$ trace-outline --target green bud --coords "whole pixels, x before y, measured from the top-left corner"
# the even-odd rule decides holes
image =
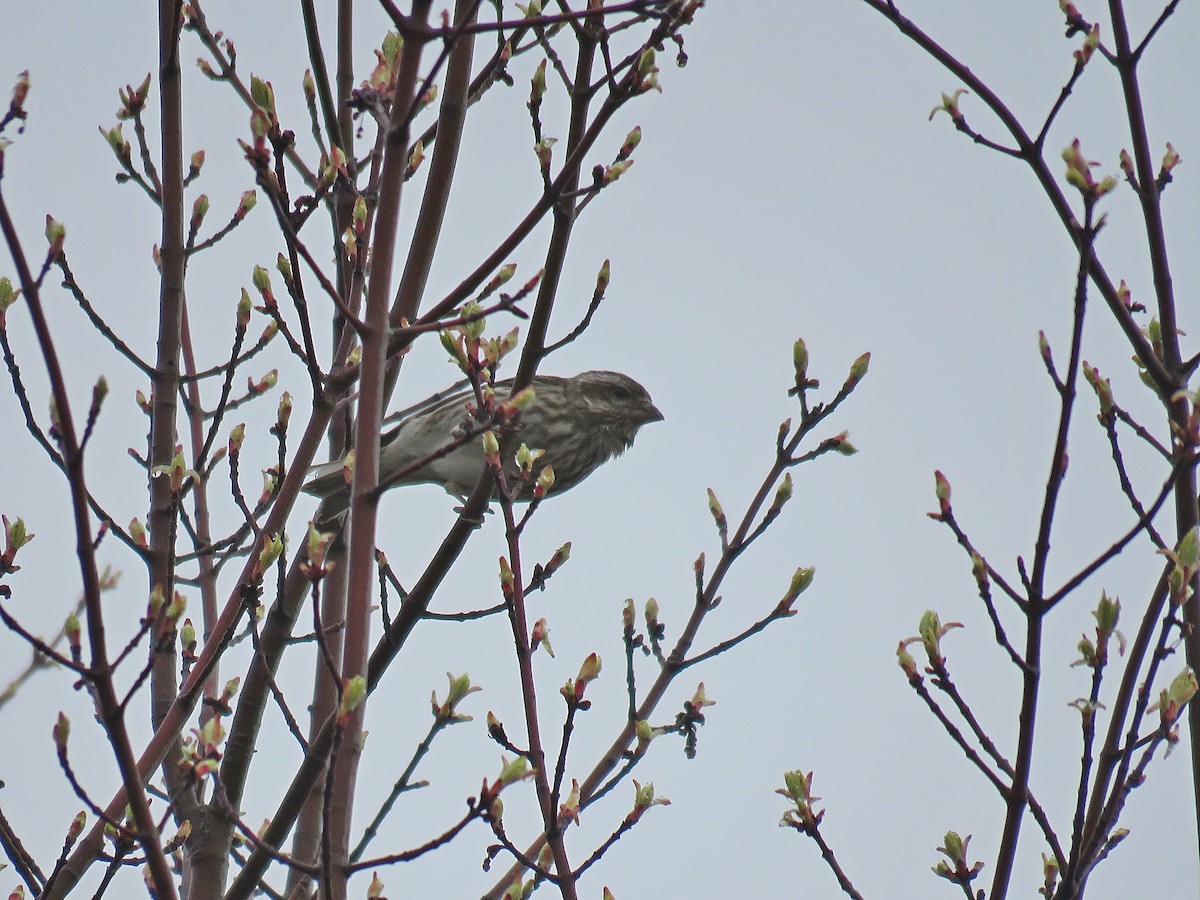
[[[653,782],[642,785],[637,781],[631,779],[635,790],[635,802],[634,806],[635,812],[640,813],[653,806],[660,805],[670,805],[670,800],[665,797],[655,795]]]
[[[547,85],[546,72],[548,61],[543,58],[536,69],[534,74],[531,79],[531,89],[529,102],[531,106],[539,104],[545,93]]]
[[[652,782],[645,785],[639,785],[635,782],[636,787],[635,794],[635,805],[642,808],[646,808],[653,804],[654,798],[654,787]]]
[[[631,159],[616,162],[605,168],[603,179],[604,184],[611,184],[620,178],[634,164],[635,160]]]
[[[961,837],[955,831],[948,831],[945,836],[943,845],[946,854],[956,860],[962,860],[965,850],[965,846]]]
[[[1197,532],[1197,528],[1193,527],[1182,537],[1176,550],[1176,555],[1179,565],[1193,572],[1200,566],[1200,537]]]
[[[72,645],[77,644],[80,638],[81,630],[81,625],[80,620],[77,614],[72,611],[67,617],[64,623],[63,631]]]
[[[551,658],[555,656],[549,637],[549,629],[547,620],[543,617],[538,619],[534,624],[530,636],[529,645],[532,650],[542,647]]]
[[[599,677],[602,667],[602,661],[598,654],[593,652],[586,657],[580,668],[576,681],[581,685],[586,684]]]
[[[939,519],[943,519],[950,516],[952,511],[951,502],[951,486],[945,475],[939,470],[935,470],[935,495],[939,504],[939,510],[938,514],[930,513],[929,516]]]
[[[715,522],[719,532],[723,535],[727,532],[727,520],[722,507],[713,490],[710,488],[707,489],[708,503],[708,508]]]
[[[1095,666],[1098,660],[1095,643],[1084,635],[1077,644],[1077,649],[1080,654],[1082,663],[1088,666]]]
[[[518,342],[519,328],[514,328],[500,340],[498,359],[509,353],[516,348]]]
[[[15,289],[10,279],[6,276],[0,278],[0,316],[16,301],[22,292],[18,289]]]
[[[941,627],[940,618],[936,612],[931,610],[926,610],[919,621],[918,634],[927,647],[937,647],[941,633]]]
[[[797,339],[793,346],[793,360],[795,372],[795,376],[798,383],[804,383],[807,379],[807,371],[809,363],[809,354],[805,343],[803,339]]]
[[[1111,598],[1103,591],[1097,608],[1093,614],[1096,618],[1098,631],[1105,634],[1111,634],[1116,631],[1120,613],[1121,606],[1119,598]]]
[[[355,711],[365,698],[367,693],[367,686],[366,677],[357,674],[346,682],[339,710],[339,718],[345,718]]]
[[[939,112],[946,112],[954,122],[961,122],[964,118],[959,108],[958,102],[960,97],[968,92],[965,89],[959,88],[951,96],[941,91],[941,103],[932,110],[929,115],[929,121]]]
[[[85,812],[81,811],[73,818],[67,834],[66,843],[69,846],[73,845],[82,833],[87,824],[87,817]]]
[[[815,572],[815,568],[811,567],[799,567],[795,572],[790,583],[788,591],[789,595],[796,596],[803,592],[811,585]]]
[[[56,745],[60,751],[65,750],[66,745],[70,734],[70,721],[64,713],[59,712],[56,722],[53,729],[53,737]]]
[[[101,127],[99,128],[100,132],[110,147],[118,156],[122,155],[124,148],[127,146],[122,133],[122,124],[118,123],[117,125],[107,131]]]
[[[477,301],[471,301],[463,305],[460,315],[465,319],[469,319],[461,328],[464,335],[470,339],[479,339],[483,334],[486,327],[486,318],[481,315],[483,309]]]
[[[1166,692],[1168,697],[1174,702],[1179,705],[1186,703],[1196,694],[1198,687],[1196,676],[1190,669],[1184,668],[1172,681]]]
[[[417,140],[409,157],[407,169],[409,173],[413,173],[419,168],[425,157],[423,141]]]
[[[658,70],[655,64],[656,59],[656,55],[653,47],[646,47],[639,57],[637,65],[639,74],[646,76],[652,74]]]
[[[306,553],[309,563],[315,566],[319,566],[323,564],[325,553],[334,536],[333,532],[321,532],[310,521],[306,539]],[[353,470],[353,460],[348,454],[349,463],[351,474]]]
[[[790,472],[786,472],[783,479],[778,487],[770,508],[774,512],[778,512],[783,506],[793,495],[793,481]]]
[[[192,222],[197,226],[202,222],[210,207],[210,202],[207,194],[200,194],[193,203],[192,212]]]
[[[282,555],[284,548],[283,534],[265,535],[263,542],[263,546],[258,559],[258,573],[264,572]]]
[[[708,700],[704,682],[700,682],[697,687],[690,701],[691,706],[697,710],[711,706],[716,705],[716,701]]]
[[[509,402],[514,409],[519,411],[524,410],[531,406],[536,401],[536,393],[534,388],[530,387],[526,387],[510,398]]]
[[[286,427],[290,419],[293,407],[293,401],[290,392],[284,390],[277,408],[277,425],[280,427]]]
[[[275,102],[273,88],[269,82],[252,75],[251,80],[250,92],[252,101],[260,108],[275,116]]]
[[[642,137],[642,132],[640,126],[635,126],[627,135],[624,143],[621,148],[620,155],[627,156],[640,144]]]
[[[776,614],[792,614],[794,601],[810,586],[815,575],[815,567],[798,567],[795,571],[789,584],[788,590],[778,603],[776,609]]]
[[[871,354],[867,352],[858,357],[851,366],[849,376],[846,383],[848,389],[852,388],[860,382],[867,373],[869,366]]]
[[[60,223],[48,215],[45,218],[45,228],[44,233],[50,247],[51,254],[57,257],[60,253],[65,240],[65,227]]]
[[[486,456],[491,458],[499,455],[499,445],[497,437],[493,431],[489,430],[484,432],[482,439],[483,448]]]
[[[1171,142],[1166,142],[1166,150],[1161,165],[1159,177],[1164,180],[1169,180],[1172,170],[1181,163],[1182,159]]]
[[[850,456],[855,454],[859,451],[848,439],[848,432],[843,431],[830,440],[833,444],[834,451],[843,456]]]
[[[787,796],[798,803],[807,804],[811,798],[811,783],[812,773],[805,773],[799,770],[793,770],[784,773],[785,791]]]
[[[652,628],[657,624],[660,612],[660,606],[656,599],[652,597],[646,601],[644,609],[644,614],[647,624]]]
[[[481,690],[479,686],[472,686],[469,674],[467,673],[457,676],[447,673],[449,681],[449,691],[447,697],[447,702],[453,707],[468,695]]]
[[[906,643],[902,641],[898,645],[896,653],[898,665],[902,668],[910,679],[916,678],[917,674],[916,661],[908,651]]]
[[[167,606],[164,615],[165,619],[169,622],[173,624],[182,616],[186,609],[187,605],[187,601],[186,596],[179,592],[175,592],[172,602]]]
[[[264,141],[271,128],[271,118],[268,112],[259,107],[255,107],[252,112],[250,122],[251,132],[257,143],[258,142]]]
[[[502,786],[506,786],[531,776],[532,772],[529,767],[527,759],[521,755],[510,762],[502,759],[502,767],[499,780]]]
[[[397,32],[390,31],[386,34],[382,44],[382,55],[389,65],[394,66],[398,60],[400,52],[403,46],[403,37]]]
[[[247,290],[243,288],[237,305],[237,317],[239,326],[244,328],[249,321],[250,313],[253,307],[252,301]]]
[[[1,517],[5,531],[6,549],[17,550],[27,544],[36,536],[32,533],[28,533],[26,524],[23,519],[19,517],[10,522],[7,517]]]

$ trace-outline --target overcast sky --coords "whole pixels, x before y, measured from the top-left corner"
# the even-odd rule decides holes
[[[929,873],[946,829],[970,835],[988,881],[1004,807],[931,718],[895,664],[895,648],[929,607],[967,627],[948,638],[948,661],[973,708],[1011,759],[1021,681],[994,642],[965,558],[946,529],[931,521],[934,469],[948,474],[959,520],[995,566],[1012,575],[1016,556],[1031,557],[1058,403],[1037,356],[1037,331],[1044,330],[1061,360],[1067,355],[1075,263],[1072,245],[1024,166],[974,145],[929,110],[959,84],[857,0],[800,3],[712,3],[686,33],[689,66],[678,70],[664,53],[661,94],[642,98],[619,116],[604,155],[637,123],[645,134],[631,171],[586,211],[575,238],[553,330],[563,334],[585,308],[600,261],[612,258],[612,288],[592,328],[542,370],[620,369],[645,384],[667,420],[644,429],[631,452],[540,512],[529,529],[527,556],[538,560],[571,539],[573,558],[534,607],[550,620],[556,660],[540,660],[546,733],[557,735],[557,688],[593,650],[607,661],[574,747],[575,770],[586,773],[624,716],[619,610],[626,598],[657,598],[671,640],[692,607],[692,560],[719,552],[704,489],[713,487],[731,518],[742,511],[771,462],[777,425],[796,411],[788,395],[793,339],[807,339],[814,376],[831,392],[860,353],[872,351],[871,372],[828,430],[848,429],[859,455],[825,458],[795,471],[796,496],[776,526],[737,565],[699,643],[717,643],[772,608],[797,564],[818,569],[797,616],[682,679],[658,718],[668,720],[701,678],[713,700],[695,761],[664,738],[636,773],[674,803],[651,811],[583,884],[585,897],[608,885],[617,897],[836,897],[838,888],[810,841],[776,826],[786,804],[774,793],[786,769],[814,770],[827,838],[864,896],[896,899],[955,891]],[[97,306],[144,356],[153,357],[157,284],[150,253],[160,227],[144,195],[113,182],[114,160],[95,128],[114,125],[118,88],[155,69],[155,19],[150,5],[43,3],[5,9],[5,79],[30,69],[29,127],[7,152],[4,188],[30,248],[39,248],[45,213],[65,223],[73,268]],[[482,724],[489,708],[519,733],[520,710],[507,621],[423,626],[371,701],[361,785],[390,784],[428,725],[428,692],[444,690],[444,672],[467,672],[486,689],[463,704],[477,721],[451,729],[418,774],[433,784],[409,797],[374,849],[403,850],[447,826],[500,759]],[[530,58],[469,117],[461,169],[428,297],[438,299],[513,225],[539,191],[525,112]],[[1034,132],[1070,72],[1074,47],[1052,0],[981,4],[926,0],[902,8],[989,83]],[[1066,704],[1087,693],[1088,671],[1068,668],[1102,587],[1123,600],[1130,635],[1161,565],[1143,540],[1056,610],[1049,620],[1034,789],[1067,841],[1080,746],[1077,713]],[[1188,300],[1199,278],[1196,181],[1200,12],[1184,3],[1150,49],[1141,72],[1155,154],[1170,139],[1185,159],[1164,200],[1182,329],[1197,332]],[[39,538],[22,552],[11,605],[35,631],[56,628],[79,588],[59,477],[24,433],[11,391],[0,394],[5,453],[0,512],[24,517]],[[52,861],[76,802],[53,762],[50,728],[61,707],[87,740],[89,708],[64,673],[43,673],[4,713],[0,806],[45,864]],[[1134,833],[1092,877],[1091,898],[1196,896],[1198,889],[1186,746],[1154,767],[1122,820]],[[120,523],[146,512],[144,484],[125,447],[144,448],[144,421],[132,394],[148,386],[94,337],[67,294],[47,293],[80,407],[100,373],[114,386],[87,474]],[[1068,481],[1049,580],[1066,578],[1131,525],[1089,393],[1076,412]],[[211,360],[224,355],[239,289],[282,248],[262,206],[245,229],[191,266],[187,301]],[[205,12],[237,42],[239,66],[271,79],[285,109],[296,112],[305,57],[292,4],[212,2]],[[252,183],[235,143],[248,118],[228,92],[188,69],[187,150],[206,149],[205,189],[218,222]],[[1052,156],[1074,136],[1109,175],[1126,138],[1119,86],[1109,66],[1094,60],[1048,141]],[[452,523],[454,502],[434,486],[392,492],[384,503],[380,543],[409,583]],[[440,855],[381,873],[391,896],[474,897],[493,882],[479,867],[490,836],[478,825]],[[1087,323],[1085,354],[1162,441],[1166,434],[1118,330],[1097,303]],[[1107,269],[1148,303],[1152,286],[1134,198],[1126,188],[1104,201],[1111,220],[1098,245]],[[493,520],[479,533],[433,605],[445,612],[490,604],[504,535]],[[270,719],[244,818],[254,824],[271,814],[296,756],[277,717]],[[453,378],[433,339],[415,348],[394,405],[416,402]],[[132,621],[145,602],[145,576],[112,540],[100,555],[127,576],[108,600],[111,622]],[[7,316],[39,415],[46,397],[23,311]],[[1032,896],[1041,880],[1037,829],[1027,821],[1013,896]],[[584,815],[585,836],[600,841],[627,811],[631,787]],[[90,789],[104,803],[116,781],[99,744]],[[0,634],[1,681],[25,663],[21,642]],[[513,257],[526,278],[540,266],[544,229]],[[282,673],[301,711],[310,676],[300,660]],[[973,96],[961,107],[989,137],[1005,138]],[[269,465],[273,442],[252,419],[247,447]],[[365,11],[361,55],[368,60],[379,18]],[[1133,31],[1143,32],[1159,5],[1134,3]],[[1162,473],[1136,465],[1137,485],[1152,494]],[[307,382],[293,370],[286,385],[304,412]],[[201,54],[186,36],[184,59]]]

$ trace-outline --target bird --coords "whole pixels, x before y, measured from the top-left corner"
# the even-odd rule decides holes
[[[665,419],[642,384],[622,373],[600,370],[564,377],[536,374],[531,383],[535,398],[506,433],[512,434],[514,443],[545,451],[534,474],[547,464],[554,468],[553,495],[560,494],[580,483],[604,463],[628,450],[641,426]],[[438,484],[455,497],[465,499],[479,479],[486,463],[479,435],[446,452],[467,433],[473,421],[468,405],[476,400],[474,389],[468,388],[440,399],[432,397],[380,438],[380,483],[389,485]],[[303,490],[322,499],[322,516],[328,518],[341,515],[349,507],[350,491],[344,473],[344,458],[317,466]],[[495,384],[496,396],[502,398],[512,391],[512,378]],[[533,482],[526,481],[515,499],[527,501],[533,498]],[[394,475],[411,467],[416,468],[392,482]]]

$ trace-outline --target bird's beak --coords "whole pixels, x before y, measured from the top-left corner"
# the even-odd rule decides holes
[[[645,423],[664,421],[664,416],[658,408],[651,403],[645,414]]]

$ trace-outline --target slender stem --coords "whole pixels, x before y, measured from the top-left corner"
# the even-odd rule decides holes
[[[243,594],[246,586],[251,583],[262,541],[260,536],[251,548],[241,573],[215,624],[211,640],[206,643],[161,723],[146,745],[136,763],[139,787],[162,762],[170,746],[176,741],[199,697],[209,674],[233,637],[238,622],[246,612]],[[261,535],[279,534],[283,529],[308,468],[312,463],[332,411],[332,404],[326,401],[315,404],[314,412],[298,445],[296,454],[261,531]],[[103,825],[98,823],[81,840],[44,900],[60,900],[68,895],[104,848]],[[254,748],[242,747],[238,754],[231,747],[234,733],[232,727],[223,766],[240,765],[247,768]],[[130,803],[127,785],[114,795],[105,808],[106,815],[114,819],[120,818],[126,805]],[[242,717],[245,722],[262,714],[260,709]],[[260,693],[263,704],[270,695],[265,687]],[[241,698],[246,703],[247,691],[242,691]],[[235,725],[243,707],[239,704]],[[331,385],[331,391],[341,387],[337,383]]]
[[[1163,362],[1174,371],[1179,372],[1181,357],[1175,298],[1169,264],[1159,188],[1149,145],[1148,128],[1137,72],[1139,54],[1133,51],[1123,3],[1118,0],[1109,0],[1116,54],[1116,67],[1121,81],[1132,144],[1135,169],[1141,189],[1137,194],[1142,210],[1153,278],[1158,316],[1161,323]],[[1194,467],[1188,466],[1179,471],[1175,499],[1177,539],[1181,539],[1200,523],[1200,511],[1197,504],[1197,480]],[[1193,671],[1200,671],[1200,579],[1193,577],[1192,597],[1184,604],[1182,612],[1186,624],[1183,639],[1186,660]],[[1191,739],[1191,759],[1195,824],[1200,839],[1200,704],[1188,706],[1188,728]],[[1173,444],[1176,461],[1189,457],[1193,451],[1188,435],[1188,400],[1169,394],[1168,409],[1171,431],[1182,437]]]
[[[902,16],[892,0],[861,0],[894,23],[896,28],[968,87],[998,118],[1017,144],[1020,156],[1029,166],[1063,226],[1074,241],[1077,222],[1067,199],[1035,144],[1013,112],[984,81],[909,19]],[[1179,380],[1156,354],[1146,336],[1118,295],[1116,287],[1096,258],[1090,261],[1090,276],[1103,297],[1108,308],[1162,396],[1172,396],[1179,386]]]
[[[100,716],[115,757],[128,803],[156,890],[164,900],[172,900],[176,895],[174,880],[162,851],[156,824],[151,814],[141,775],[114,685],[107,650],[101,598],[101,581],[97,565],[89,511],[83,456],[76,433],[64,376],[41,301],[39,285],[30,271],[6,202],[0,192],[0,230],[12,256],[47,372],[56,409],[60,447],[70,488],[76,547],[85,599],[92,685]],[[125,811],[123,803],[111,816],[118,817]]]
[[[370,619],[374,590],[375,525],[378,508],[379,443],[389,328],[389,309],[393,263],[402,192],[408,161],[408,138],[421,57],[425,41],[412,37],[403,45],[394,85],[393,120],[389,123],[371,251],[372,259],[363,329],[358,412],[355,427],[356,463],[352,488],[345,629],[343,639],[343,689],[353,678],[366,677],[370,644]],[[332,883],[322,885],[322,895],[330,900],[345,900],[354,791],[361,750],[360,734],[366,714],[366,698],[342,720],[343,730],[337,755],[332,762],[330,805],[326,810],[332,859]],[[433,0],[414,0],[413,11],[414,20],[425,23]]]
[[[558,819],[556,799],[551,788],[546,756],[543,745],[537,711],[537,686],[533,669],[530,635],[526,614],[519,533],[514,519],[512,501],[502,494],[508,489],[501,473],[496,473],[502,495],[501,504],[505,521],[508,548],[513,579],[512,592],[508,605],[519,671],[527,736],[527,757],[532,768],[545,837],[551,849],[557,875],[557,884],[564,900],[577,900],[575,880],[563,840],[563,831]]]

